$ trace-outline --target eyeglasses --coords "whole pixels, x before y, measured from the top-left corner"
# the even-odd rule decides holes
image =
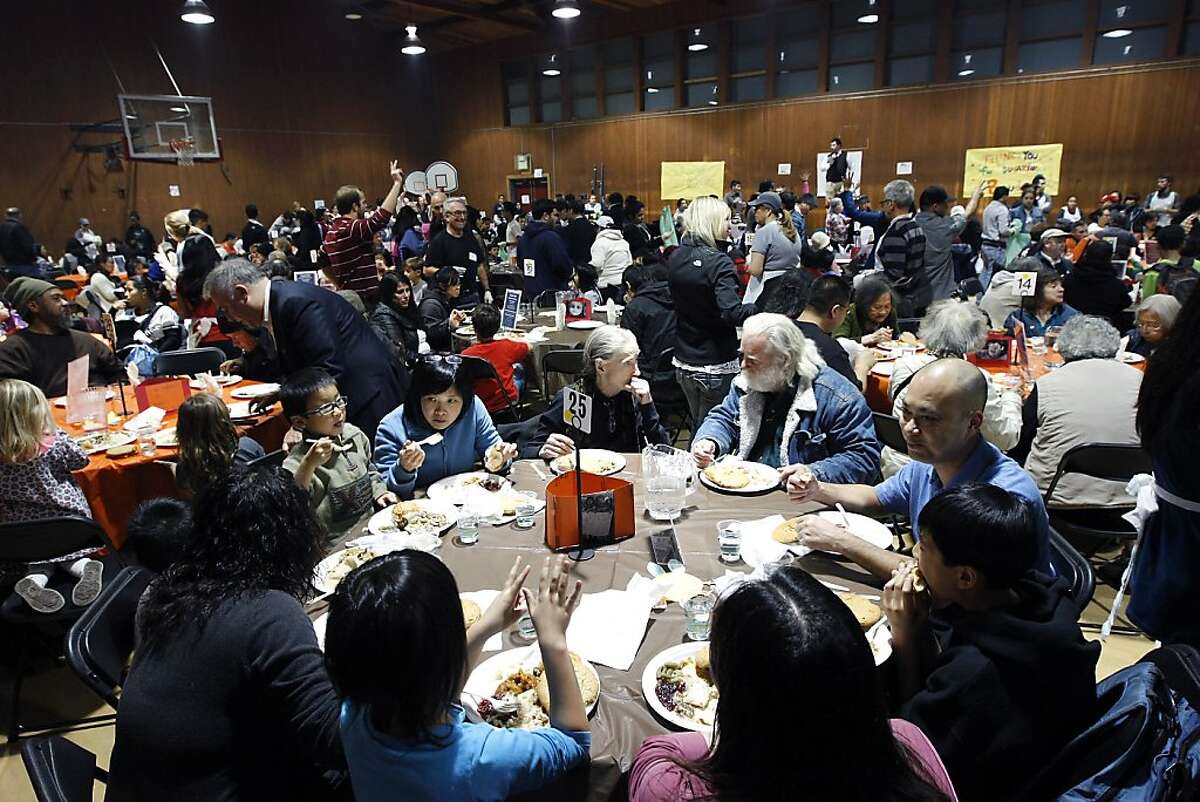
[[[458,210],[447,210],[443,213],[449,217],[466,217],[466,211],[460,209]]]
[[[319,415],[329,415],[338,410],[344,410],[348,405],[348,397],[344,396],[339,397],[316,408],[304,413],[304,417]]]

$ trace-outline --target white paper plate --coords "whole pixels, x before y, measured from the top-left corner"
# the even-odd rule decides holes
[[[737,495],[752,495],[776,489],[780,484],[781,478],[778,470],[770,466],[738,459],[731,458],[722,461],[722,464],[744,467],[751,475],[750,483],[742,488],[728,488],[722,487],[711,480],[706,475],[702,469],[699,474],[701,483],[711,489],[721,493]]]
[[[607,324],[603,321],[597,320],[577,320],[566,323],[566,327],[569,329],[580,330],[590,330],[598,328]]]
[[[465,326],[460,326],[454,330],[454,334],[460,338],[469,339],[473,339],[475,336],[475,332],[472,325],[463,325]]]
[[[476,709],[476,698],[492,696],[500,682],[519,668],[531,669],[542,661],[538,643],[528,646],[506,650],[492,656],[483,661],[472,671],[465,684],[461,700],[468,719],[476,723],[483,722]],[[589,662],[585,661],[599,689],[600,678],[594,666]],[[596,700],[586,709],[589,716],[593,713],[600,697],[598,693]]]
[[[1147,361],[1143,355],[1132,352],[1123,352],[1120,356],[1121,361],[1127,364],[1135,364]]]
[[[892,653],[891,634],[886,617],[881,619],[871,627],[865,634],[872,651],[876,665],[880,666],[889,659]]]
[[[321,593],[333,592],[343,577],[331,577],[330,572],[340,565],[348,549],[363,547],[370,549],[372,553],[371,559],[381,555],[405,549],[413,549],[433,553],[441,546],[441,539],[429,532],[415,535],[400,534],[383,536],[371,535],[346,542],[347,547],[329,555],[320,562],[314,571],[314,587]]]
[[[641,682],[643,695],[650,708],[660,717],[675,726],[684,729],[704,733],[711,739],[711,727],[674,713],[663,706],[656,696],[657,675],[659,668],[667,662],[679,662],[698,653],[708,644],[702,641],[684,643],[667,649],[652,657],[644,669]]]
[[[270,383],[268,384],[259,384],[236,388],[231,391],[230,396],[236,399],[254,399],[279,391],[279,384]]]
[[[259,415],[251,410],[251,404],[248,400],[228,405],[229,414],[231,419],[235,421],[243,421],[259,417]]]
[[[614,475],[624,470],[627,464],[626,458],[620,453],[604,449],[597,449],[585,448],[580,450],[585,472],[608,476]],[[573,469],[574,456],[573,451],[572,454],[558,457],[550,462],[550,469],[557,474],[565,473]],[[603,460],[613,462],[617,466],[603,472],[594,472],[585,470],[591,460]]]
[[[388,536],[403,533],[414,534],[424,530],[399,530],[393,524],[393,509],[398,505],[391,505],[375,513],[368,522],[367,529],[374,535]],[[458,519],[458,509],[451,503],[434,499],[417,499],[410,503],[415,504],[421,509],[439,513],[446,517],[446,523],[437,530],[436,534],[443,534],[455,525]]]
[[[65,396],[54,398],[53,402],[54,406],[60,408],[67,408],[67,397]],[[114,391],[108,390],[105,395],[105,400],[112,400],[115,396]]]
[[[893,371],[895,365],[895,361],[881,361],[873,365],[870,372],[879,376],[890,377]]]
[[[173,448],[179,446],[176,427],[172,426],[156,432],[154,439],[157,447],[166,448]]]
[[[74,438],[85,454],[90,455],[106,451],[110,448],[131,444],[137,440],[135,435],[122,431],[111,431],[109,432],[98,432]],[[91,441],[103,435],[103,441],[93,445],[86,445]]]
[[[233,374],[226,375],[222,374],[217,374],[212,376],[217,385],[221,387],[236,384],[242,381],[243,377]],[[199,379],[190,379],[189,384],[190,388],[194,389],[203,390],[206,386],[205,382]]]
[[[427,489],[428,498],[447,502],[451,504],[461,505],[466,501],[465,493],[472,484],[478,485],[479,482],[469,483],[470,479],[475,478],[484,479],[488,477],[494,477],[500,480],[502,484],[497,493],[512,487],[512,482],[503,477],[482,471],[476,471],[445,477],[431,484]]]
[[[864,515],[848,512],[845,516],[849,523],[848,532],[879,548],[891,549],[893,545],[893,536],[891,531],[884,523]],[[818,517],[839,527],[843,526],[842,514],[835,510],[828,510],[817,513]]]

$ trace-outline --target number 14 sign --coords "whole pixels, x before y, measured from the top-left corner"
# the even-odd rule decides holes
[[[592,418],[592,398],[567,386],[564,390],[563,420],[565,424],[587,434],[591,434]]]

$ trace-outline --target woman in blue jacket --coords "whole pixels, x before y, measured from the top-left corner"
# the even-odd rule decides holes
[[[454,355],[428,355],[417,362],[404,404],[383,418],[375,435],[374,462],[390,489],[405,499],[412,498],[415,489],[425,487],[445,477],[474,470],[476,463],[495,447],[504,465],[517,456],[516,446],[502,441],[483,402],[476,398],[473,391],[473,379],[463,367],[461,357]],[[423,445],[419,443],[434,433],[442,435],[441,442]]]
[[[1022,322],[1026,337],[1044,337],[1047,329],[1053,327],[1060,327],[1077,314],[1077,310],[1064,303],[1064,293],[1063,278],[1055,269],[1043,266],[1038,269],[1034,295],[1021,299],[1021,308],[1011,313],[1004,324],[1008,335],[1013,335],[1016,321]]]

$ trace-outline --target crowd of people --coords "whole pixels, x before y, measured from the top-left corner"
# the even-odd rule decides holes
[[[291,430],[282,444],[241,438],[220,398],[198,392],[178,408],[177,498],[147,500],[127,523],[128,549],[158,576],[139,605],[137,649],[120,699],[109,798],[345,798],[496,799],[545,786],[587,759],[592,736],[564,638],[582,588],[563,559],[548,559],[535,579],[519,559],[479,621],[465,628],[453,575],[435,556],[404,550],[353,570],[332,596],[323,657],[305,612],[315,564],[365,516],[479,464],[504,473],[515,459],[555,459],[583,446],[625,452],[673,442],[655,399],[680,398],[697,468],[729,456],[776,468],[790,499],[911,521],[913,554],[881,549],[814,515],[800,519],[798,544],[838,555],[876,577],[893,640],[896,685],[885,693],[853,613],[796,565],[722,595],[712,618],[712,677],[721,694],[714,740],[675,734],[647,739],[631,764],[631,800],[766,799],[801,781],[815,800],[1009,800],[1045,760],[1096,719],[1096,645],[1083,639],[1068,586],[1051,563],[1049,509],[1128,509],[1134,502],[1115,484],[1065,480],[1042,502],[1061,455],[1085,442],[1138,444],[1151,455],[1160,494],[1133,567],[1131,619],[1155,639],[1199,643],[1189,572],[1200,564],[1200,483],[1190,461],[1200,445],[1193,409],[1200,387],[1199,194],[1181,200],[1165,175],[1146,199],[1111,192],[1089,214],[1072,195],[1059,207],[1040,176],[1021,188],[976,186],[964,207],[943,187],[889,181],[877,205],[861,193],[835,137],[823,206],[802,182],[797,193],[764,180],[757,193],[689,198],[655,218],[635,196],[588,194],[477,209],[462,196],[409,196],[393,161],[388,192],[374,204],[358,186],[339,187],[329,209],[289,208],[267,226],[250,203],[242,231],[218,241],[202,209],[168,213],[158,240],[133,212],[125,237],[104,239],[84,219],[57,262],[33,238],[14,207],[0,227],[4,303],[0,311],[0,524],[91,512],[72,476],[88,459],[55,425],[47,399],[66,393],[68,362],[87,354],[92,385],[107,386],[154,355],[207,344],[226,351],[225,370],[280,384],[261,404],[279,403]],[[564,424],[564,390],[540,399],[540,412],[522,424],[499,426],[494,417],[533,393],[527,344],[499,338],[499,287],[517,287],[534,307],[552,308],[567,296],[624,305],[620,325],[600,325],[586,337],[575,387],[593,398],[593,423],[586,435]],[[515,732],[467,722],[457,699],[486,639],[515,623],[518,598],[532,616],[549,686],[549,728]],[[37,612],[57,612],[67,601],[49,582],[56,570],[72,578],[72,603],[86,606],[102,591],[104,567],[91,549],[38,564],[0,564],[0,580]],[[990,336],[1053,337],[1064,363],[1022,394],[973,362]],[[904,452],[881,444],[866,394],[878,348],[904,332],[916,333],[926,350],[896,360],[886,395],[903,433]],[[781,678],[821,693],[760,697]],[[88,273],[81,301],[66,301],[62,277]],[[247,467],[268,451],[283,448],[282,469]],[[475,344],[455,353],[456,329],[470,322]],[[1122,352],[1146,357],[1145,373],[1114,358]],[[101,320],[129,321],[107,345]],[[780,739],[773,723],[782,712],[795,725]],[[854,756],[868,750],[878,770],[862,771]],[[1028,295],[1013,290],[1024,273],[1036,276]]]

